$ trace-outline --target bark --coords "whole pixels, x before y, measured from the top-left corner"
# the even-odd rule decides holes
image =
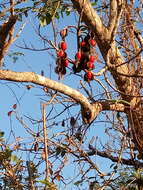
[[[40,85],[54,90],[62,93],[70,97],[74,100],[81,105],[82,116],[85,123],[89,123],[93,121],[101,111],[106,110],[111,110],[123,112],[125,111],[126,107],[129,107],[123,102],[116,102],[112,100],[99,101],[97,102],[92,103],[82,94],[78,91],[74,89],[73,89],[68,86],[56,81],[52,80],[40,75],[36,74],[32,72],[16,72],[5,70],[0,70],[0,80],[5,80],[17,82],[31,82],[31,83]]]
[[[16,15],[11,15],[8,20],[9,21],[7,21],[2,25],[0,27],[0,63],[7,52],[8,50],[8,49],[12,43],[13,41],[14,26],[18,18]]]
[[[111,0],[110,7],[110,14],[109,23],[107,28],[103,25],[101,20],[94,9],[92,7],[89,0],[84,1],[80,0],[72,0],[72,2],[75,8],[82,17],[82,21],[94,32],[96,36],[96,40],[102,55],[105,61],[109,71],[110,71],[114,79],[123,101],[124,100],[126,101],[131,105],[125,111],[127,114],[129,126],[131,129],[134,143],[136,144],[139,151],[139,152],[143,152],[143,113],[142,115],[143,107],[142,109],[140,90],[138,87],[137,82],[134,78],[128,77],[126,75],[130,75],[130,71],[128,66],[126,65],[128,64],[121,64],[125,62],[114,40],[118,26],[119,21],[124,7],[124,1],[120,0],[121,1]],[[124,73],[126,76],[124,76],[118,73]]]
[[[133,167],[138,168],[143,167],[143,163],[139,161],[131,159],[120,158],[112,155],[106,151],[100,151],[94,147],[90,145],[89,144],[89,149],[91,149],[87,152],[88,156],[91,156],[96,155],[101,156],[101,157],[110,159],[113,163],[114,162],[118,163],[120,161],[122,164],[130,166],[135,166]]]

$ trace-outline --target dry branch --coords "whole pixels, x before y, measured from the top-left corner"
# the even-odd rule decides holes
[[[116,163],[119,161],[119,157],[114,156],[108,153],[106,152],[108,151],[100,151],[96,148],[90,145],[90,149],[87,153],[89,157],[90,156],[96,155],[101,156],[101,157],[110,159],[112,162],[116,162]],[[121,158],[121,163],[126,165],[139,167],[143,167],[143,163],[139,161],[130,159]]]
[[[5,80],[17,82],[29,82],[40,85],[44,87],[46,87],[62,93],[70,97],[75,100],[75,101],[81,105],[81,110],[83,119],[85,123],[91,123],[97,116],[101,111],[106,110],[111,110],[123,112],[125,111],[127,105],[122,102],[115,101],[111,100],[98,101],[93,103],[90,103],[88,99],[82,94],[78,91],[68,86],[56,81],[52,80],[40,75],[36,74],[33,72],[16,72],[4,70],[0,70],[0,80]]]

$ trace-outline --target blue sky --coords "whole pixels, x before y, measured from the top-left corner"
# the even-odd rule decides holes
[[[41,109],[40,105],[41,99],[48,99],[42,92],[41,87],[35,85],[31,90],[27,90],[24,84],[12,83],[14,82],[1,81],[0,89],[1,95],[0,103],[1,107],[0,118],[0,130],[4,131],[7,138],[10,133],[11,135],[8,143],[12,143],[14,139],[16,137],[20,137],[24,139],[23,141],[27,142],[31,142],[31,139],[25,130],[21,125],[15,118],[15,114],[12,114],[11,117],[8,117],[7,113],[12,110],[13,104],[17,104],[17,113],[20,117],[22,116],[25,120],[27,124],[33,131],[37,132],[41,124],[31,124],[24,116],[24,115],[41,120]],[[31,16],[23,20],[27,23],[20,37],[10,48],[10,52],[18,51],[22,52],[25,56],[20,56],[16,63],[13,63],[11,58],[7,56],[5,59],[5,65],[4,69],[9,69],[15,71],[31,71],[40,74],[43,69],[46,77],[50,77],[54,80],[58,80],[58,76],[54,73],[55,61],[49,55],[46,51],[42,52],[30,51],[17,48],[16,45],[23,46],[23,40],[27,45],[33,44],[37,48],[42,47],[42,41],[36,35],[34,31],[35,24],[32,24],[38,22]],[[87,133],[87,144],[92,137],[93,136],[97,137],[104,142],[107,140],[104,135],[104,131],[107,126],[100,122],[101,120],[105,120],[105,116],[101,113],[94,125],[93,124]],[[70,70],[68,70],[67,74],[62,82],[74,88],[80,87],[80,77],[76,76],[70,75]],[[65,17],[57,22],[57,26],[59,31],[64,27],[68,25],[74,25],[76,20],[76,16],[70,15],[72,16]],[[75,38],[73,34],[71,34],[67,41],[69,48],[67,52],[72,59],[76,51],[76,43]],[[110,166],[110,162],[107,164],[104,159],[100,159],[99,157],[96,157],[95,160],[100,166],[101,170],[106,172]],[[74,174],[75,168],[71,165],[67,165],[64,171],[64,176],[68,177]],[[90,82],[93,88],[93,92],[97,95],[103,92],[101,88],[97,84],[97,82]],[[47,37],[48,38],[53,36],[53,34],[50,26],[42,29]],[[64,189],[68,190],[72,189],[76,190],[76,187],[72,184]],[[97,71],[103,66],[97,63],[95,66],[95,71]],[[56,132],[62,131],[61,126],[57,126],[57,128],[52,130]],[[70,114],[68,113],[58,119],[61,120],[67,118]],[[22,23],[17,23],[16,30],[18,31]],[[72,114],[76,114],[77,108],[72,108]],[[58,113],[60,111],[61,107],[56,107]],[[15,137],[14,137],[12,133],[10,132],[14,131]],[[26,154],[21,155],[27,158]],[[51,134],[54,132],[50,129]],[[51,64],[51,70],[49,69]],[[47,108],[47,113],[49,110]],[[62,185],[61,189],[64,187]],[[79,105],[78,110],[79,112]]]

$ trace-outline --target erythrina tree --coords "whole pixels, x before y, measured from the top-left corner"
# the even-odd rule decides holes
[[[29,1],[5,0],[0,3],[0,19],[1,23],[0,32],[0,61],[1,65],[0,76],[0,80],[10,82],[26,88],[29,93],[35,88],[39,88],[44,97],[39,99],[39,104],[41,105],[42,117],[38,119],[25,115],[20,118],[19,113],[18,101],[13,104],[12,108],[8,113],[8,118],[14,119],[19,122],[29,136],[31,141],[26,141],[26,137],[20,136],[12,129],[10,129],[14,139],[9,142],[4,135],[3,129],[1,129],[0,136],[0,163],[1,177],[0,177],[2,189],[48,189],[53,190],[67,188],[68,190],[71,183],[73,189],[104,189],[108,190],[115,189],[143,189],[142,169],[143,165],[143,105],[142,101],[143,91],[143,65],[142,52],[143,48],[142,27],[142,1],[134,1],[112,0],[108,1],[72,0],[33,0]],[[49,67],[55,75],[47,77],[47,71],[41,67],[41,75],[34,72],[19,70],[13,71],[10,66],[6,66],[5,62],[6,56],[11,56],[14,61],[19,61],[18,56],[22,55],[21,50],[38,51],[45,51],[45,55],[49,54],[49,58],[54,57],[53,62],[54,67]],[[24,23],[17,33],[18,24],[24,20],[24,16],[27,18],[34,16],[36,20],[34,24],[35,36],[41,39],[42,48],[35,48],[36,44],[28,46],[26,42],[22,45],[16,45],[20,52],[15,52],[11,54],[11,44],[14,50],[17,38],[20,41],[21,32],[25,33]],[[100,121],[100,128],[104,129],[103,139],[100,133],[97,137],[95,126],[99,126]],[[51,31],[51,27],[53,32],[53,37],[46,35],[44,29]],[[71,178],[67,179],[66,170],[67,164],[69,168]],[[110,166],[105,168],[107,164],[99,165],[97,160],[105,162]],[[58,25],[58,21],[65,25],[62,29]],[[75,19],[74,25],[70,23],[71,17]],[[67,79],[67,75],[72,78],[73,84]],[[25,152],[29,157],[22,156],[21,152]],[[33,125],[38,125],[37,130],[33,129]],[[74,51],[71,41],[73,41],[75,47]],[[76,169],[74,174],[73,165]],[[64,22],[66,17],[68,23]],[[25,140],[23,144],[21,138]],[[15,94],[14,89],[11,90]]]

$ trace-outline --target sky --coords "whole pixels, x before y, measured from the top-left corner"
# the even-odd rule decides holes
[[[39,120],[41,119],[41,107],[40,103],[45,99],[46,101],[47,97],[41,92],[41,87],[34,85],[34,88],[27,90],[24,84],[20,84],[6,81],[0,81],[0,88],[1,96],[0,103],[1,107],[0,116],[0,130],[5,132],[5,136],[9,144],[13,143],[16,139],[18,137],[22,139],[22,142],[27,142],[31,143],[31,139],[29,135],[17,120],[15,119],[16,114],[21,117],[25,120],[27,125],[35,132],[37,133],[42,124],[32,124],[23,116],[27,116]],[[58,80],[58,76],[54,72],[55,64],[55,60],[49,55],[48,51],[40,52],[20,49],[16,46],[23,46],[24,42],[28,45],[33,44],[36,49],[42,47],[42,42],[40,38],[36,36],[35,32],[37,20],[33,16],[27,17],[29,18],[24,18],[23,22],[19,22],[16,26],[16,31],[18,31],[22,24],[26,21],[26,24],[20,36],[16,41],[11,47],[9,53],[14,52],[20,52],[25,55],[19,56],[18,60],[14,64],[11,57],[7,56],[5,59],[5,65],[4,69],[7,69],[15,71],[31,71],[40,74],[42,69],[46,77],[50,77],[54,80]],[[87,132],[87,143],[91,140],[93,136],[98,137],[102,142],[106,142],[107,140],[104,135],[104,132],[107,126],[100,121],[106,118],[104,114],[100,114],[95,123]],[[80,77],[77,76],[73,78],[73,75],[70,75],[70,70],[68,70],[67,74],[62,82],[63,83],[69,85],[70,87],[77,88],[80,86]],[[73,14],[60,20],[56,21],[58,30],[60,31],[63,28],[68,25],[74,25],[77,18]],[[71,34],[69,38],[67,38],[67,43],[69,47],[67,52],[73,59],[76,52],[76,43],[74,34]],[[100,166],[101,169],[106,172],[110,167],[111,162],[105,162],[105,160],[98,157],[96,157],[95,160]],[[64,171],[64,176],[68,178],[72,175],[77,168],[67,164],[67,166]],[[93,85],[93,90],[96,94],[100,94],[102,91],[97,82],[91,82],[92,87]],[[52,39],[53,33],[50,26],[42,29],[47,37]],[[16,113],[14,113],[9,117],[7,112],[11,111],[14,104],[18,104],[17,105]],[[76,188],[72,183],[65,187],[65,190],[76,190]],[[97,71],[104,66],[101,64],[95,65],[95,71]],[[66,118],[70,116],[69,112],[68,114],[59,118],[61,121]],[[53,130],[57,132],[61,131],[61,126],[59,126]],[[77,108],[72,108],[72,114],[77,113]],[[28,154],[22,153],[23,158],[28,159]],[[57,108],[56,112],[60,112],[61,107]],[[52,128],[49,132],[52,134],[53,133]],[[95,97],[100,99],[100,96]],[[61,183],[61,190],[63,186]],[[82,187],[83,190],[86,187]]]

